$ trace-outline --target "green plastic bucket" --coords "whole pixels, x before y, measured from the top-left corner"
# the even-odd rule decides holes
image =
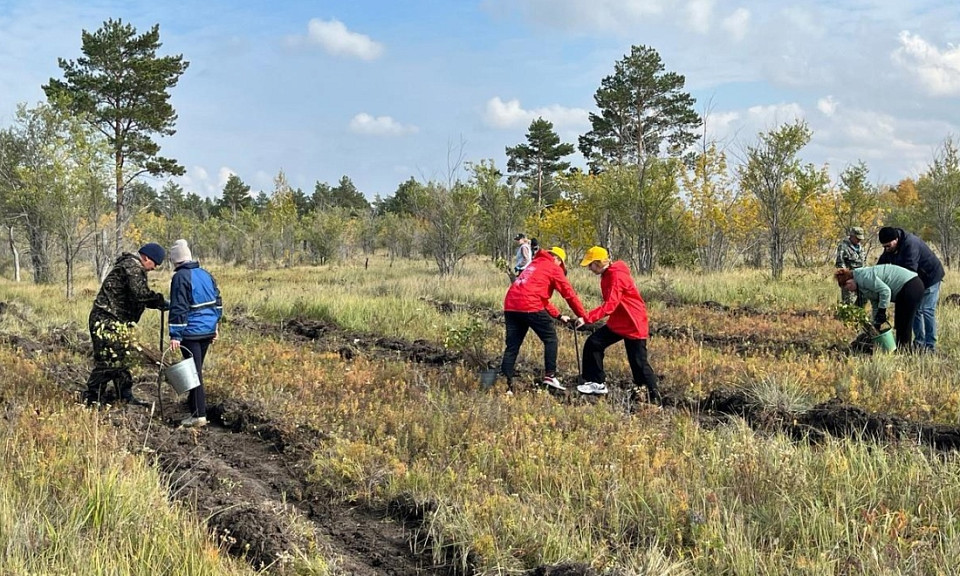
[[[182,360],[167,367],[163,371],[166,379],[178,394],[183,394],[199,386],[200,383],[194,360],[190,355]],[[189,351],[182,346],[181,349],[189,353]]]
[[[897,348],[894,333],[891,328],[887,328],[872,338],[873,341],[876,346],[875,350],[884,353],[894,352]]]

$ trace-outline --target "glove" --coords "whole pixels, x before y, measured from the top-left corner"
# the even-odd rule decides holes
[[[569,323],[571,319],[568,315],[562,315],[557,318],[562,322],[562,323],[567,324]]]
[[[163,311],[168,311],[170,308],[170,301],[168,300],[164,300],[158,305],[158,310]]]
[[[580,317],[576,318],[575,327],[577,329],[585,325],[586,322],[585,322],[584,318]]]
[[[885,308],[880,308],[876,311],[875,318],[875,323],[879,325],[887,322],[887,312]]]

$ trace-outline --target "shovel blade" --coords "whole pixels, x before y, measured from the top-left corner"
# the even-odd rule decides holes
[[[494,369],[488,369],[490,370],[485,370],[480,373],[480,381],[482,389],[488,389],[492,387],[495,383],[498,371]]]

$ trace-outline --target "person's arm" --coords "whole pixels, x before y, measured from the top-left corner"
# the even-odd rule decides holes
[[[625,290],[622,280],[618,276],[611,284],[609,292],[603,295],[603,303],[599,306],[588,312],[584,317],[585,323],[592,323],[611,314],[620,304]]]
[[[891,301],[891,287],[887,284],[875,274],[870,274],[869,277],[862,277],[857,280],[858,287],[876,295],[870,299],[873,306],[873,317],[876,324],[877,318],[877,310],[882,309],[886,310],[889,306]]]
[[[192,289],[189,279],[189,272],[184,273],[176,273],[171,282],[171,302],[169,314],[169,335],[171,342],[181,340],[188,323],[188,319],[190,302],[190,293]]]
[[[127,284],[134,300],[138,301],[148,308],[155,309],[162,309],[166,303],[166,298],[161,294],[150,289],[147,278],[146,271],[142,269],[132,270],[128,267],[126,270],[128,279]]]
[[[846,268],[845,263],[843,257],[844,247],[844,243],[841,242],[837,247],[836,256],[836,262],[835,264],[836,268]]]
[[[579,297],[562,270],[558,267],[555,279],[555,285],[557,290],[570,307],[577,317],[583,317],[586,313],[585,309],[580,301]],[[554,317],[560,316],[558,312]]]

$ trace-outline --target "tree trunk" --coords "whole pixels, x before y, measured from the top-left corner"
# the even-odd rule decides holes
[[[109,271],[111,260],[108,255],[108,246],[106,230],[101,229],[99,234],[94,236],[94,263],[97,277],[101,283],[104,279]]]
[[[64,259],[66,271],[66,296],[68,300],[72,300],[74,295],[74,256],[68,246],[63,249],[65,255]]]
[[[8,240],[14,263],[14,278],[16,282],[21,282],[21,275],[20,254],[16,246],[14,239],[14,228],[12,225],[8,225]]]
[[[781,280],[784,267],[784,248],[782,234],[776,230],[771,232],[770,246],[771,270],[773,280]]]
[[[116,218],[115,243],[114,258],[119,257],[122,252],[122,237],[124,213],[124,203],[123,164],[123,155],[118,149],[115,154],[115,162]],[[116,141],[120,141],[118,133]]]
[[[41,231],[35,228],[28,228],[28,242],[30,246],[30,252],[31,262],[33,269],[35,284],[46,284],[51,282],[51,274],[45,240]]]

